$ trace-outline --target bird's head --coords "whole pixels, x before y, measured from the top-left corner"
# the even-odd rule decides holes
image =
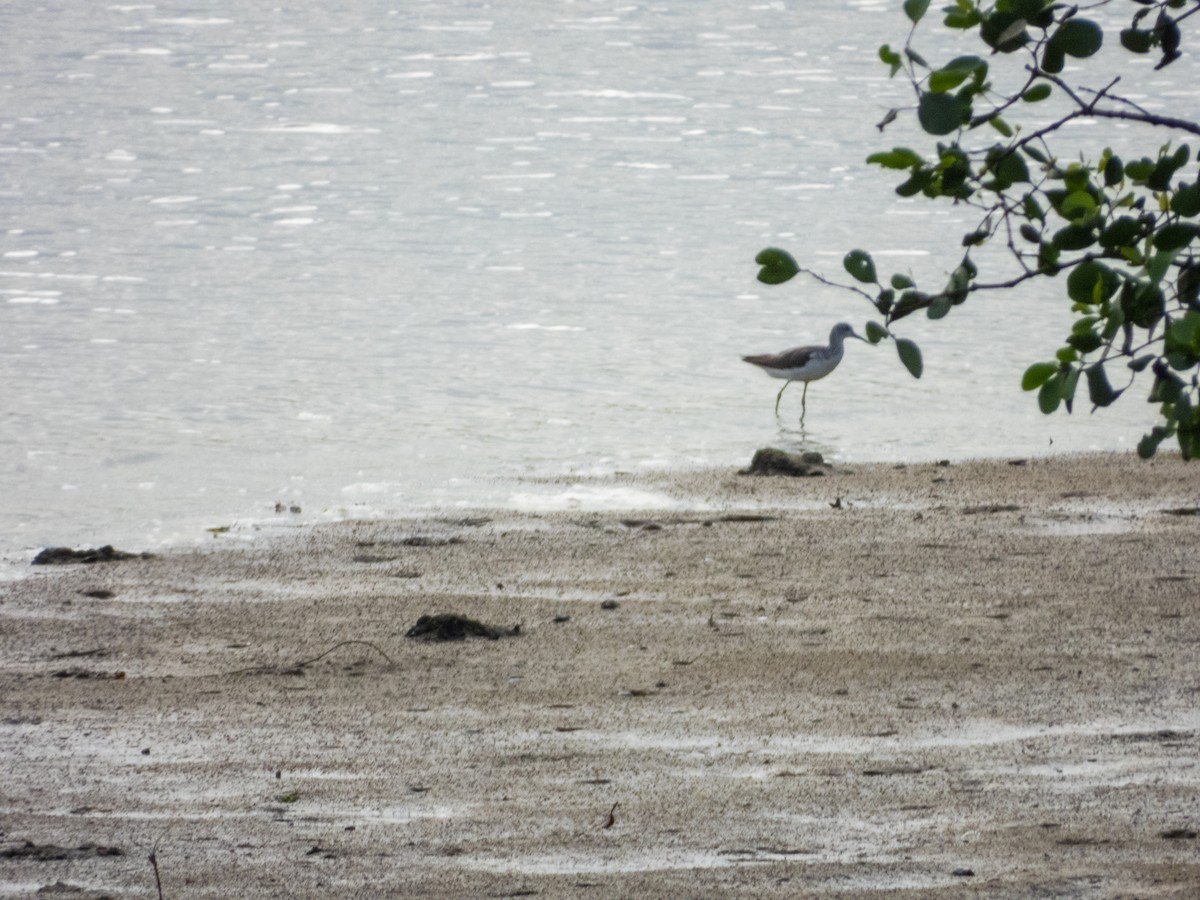
[[[854,338],[865,341],[866,339],[856,333],[853,328],[849,323],[842,322],[834,326],[831,333],[831,343],[839,343],[847,338]]]

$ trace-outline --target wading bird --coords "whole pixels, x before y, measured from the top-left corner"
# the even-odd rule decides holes
[[[785,389],[793,381],[803,381],[801,424],[806,410],[806,396],[808,383],[826,376],[836,368],[844,354],[843,341],[848,337],[866,340],[854,332],[850,324],[842,322],[835,325],[830,334],[829,344],[798,347],[771,354],[744,356],[743,360],[758,367],[772,377],[786,380],[776,397],[775,412],[778,417],[780,399]]]

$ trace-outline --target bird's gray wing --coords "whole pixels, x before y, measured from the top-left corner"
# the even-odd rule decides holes
[[[811,360],[814,352],[822,348],[807,346],[792,348],[778,353],[747,356],[743,357],[744,361],[764,368],[785,369],[799,368]]]

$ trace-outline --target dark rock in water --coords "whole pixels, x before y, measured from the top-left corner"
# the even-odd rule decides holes
[[[453,641],[464,640],[470,636],[495,640],[503,637],[520,635],[520,625],[515,626],[511,629],[496,628],[462,615],[445,613],[433,615],[421,615],[415,625],[406,632],[406,637],[426,641]]]
[[[793,453],[774,448],[762,448],[756,451],[748,468],[738,473],[744,475],[781,475],[795,477],[826,475],[828,469],[820,453],[809,451],[802,454]]]
[[[138,558],[150,558],[151,554],[145,553],[137,554],[116,550],[110,544],[99,548],[76,550],[66,547],[52,547],[46,548],[39,552],[30,563],[34,565],[59,565],[83,563],[88,564]]]

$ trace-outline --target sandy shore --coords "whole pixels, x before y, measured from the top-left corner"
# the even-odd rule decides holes
[[[949,465],[847,466],[820,478],[764,479],[721,472],[607,481],[676,500],[671,511],[529,514],[498,512],[318,527],[249,543],[224,535],[210,549],[88,565],[41,567],[0,589],[0,757],[0,895],[155,897],[154,846],[164,897],[535,896],[555,897],[872,895],[1197,897],[1200,885],[1200,516],[1178,514],[1200,505],[1200,463],[1101,456]],[[422,614],[460,612],[519,636],[429,644],[404,637]]]

